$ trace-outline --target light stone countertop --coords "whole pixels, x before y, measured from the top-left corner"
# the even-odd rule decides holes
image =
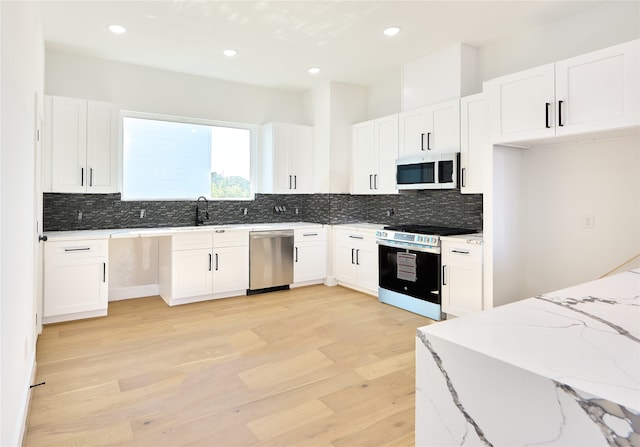
[[[152,237],[169,236],[180,233],[198,231],[237,230],[260,231],[265,230],[290,229],[320,227],[325,226],[317,223],[295,222],[288,223],[268,223],[246,224],[212,225],[208,225],[181,227],[136,228],[65,231],[46,232],[49,241],[62,241],[96,239],[148,237]]]
[[[424,340],[434,338],[443,340],[528,371],[580,391],[624,406],[636,412],[640,412],[640,268],[624,273],[534,297],[474,314],[419,328],[418,337]]]

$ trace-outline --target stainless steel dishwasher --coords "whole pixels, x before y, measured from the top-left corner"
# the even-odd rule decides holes
[[[253,231],[249,233],[249,287],[248,294],[265,292],[275,290],[288,289],[293,280],[294,230],[269,230],[267,231]]]

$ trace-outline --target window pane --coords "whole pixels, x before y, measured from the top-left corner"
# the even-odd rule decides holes
[[[250,131],[246,129],[212,127],[211,186],[211,198],[250,198],[251,194],[250,179]]]
[[[247,129],[128,117],[123,118],[123,197],[127,200],[162,199],[183,199],[192,200],[201,195],[210,198],[251,199],[250,157],[251,151],[251,131]]]

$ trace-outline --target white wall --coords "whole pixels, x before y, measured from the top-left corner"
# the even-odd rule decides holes
[[[525,284],[527,297],[596,279],[640,252],[640,142],[637,136],[534,147],[523,151],[524,212]],[[594,229],[582,228],[585,216],[594,216]]]
[[[44,48],[40,21],[32,2],[0,2],[1,30],[1,104],[0,199],[0,323],[1,355],[0,359],[1,395],[1,429],[0,446],[16,446],[20,444],[25,421],[30,385],[35,364],[36,327],[35,322],[36,307],[34,301],[35,292],[34,283],[36,231],[34,205],[36,195],[34,189],[36,97],[40,98],[37,107],[42,108],[44,64]]]
[[[519,34],[483,47],[479,48],[479,77],[481,82],[511,73],[557,61],[592,51],[639,38],[640,34],[640,1],[611,1],[564,19],[537,28],[525,30]]]
[[[402,99],[401,95],[402,89],[402,78],[401,67],[398,67],[396,72],[388,77],[374,85],[368,87],[367,92],[367,115],[366,120],[378,118],[398,113],[401,109]]]
[[[306,112],[303,93],[272,89],[183,74],[56,51],[47,50],[45,71],[46,75],[45,93],[49,95],[76,97],[117,103],[124,110],[128,110],[260,125],[272,121],[287,122],[297,124],[312,124],[311,118]]]

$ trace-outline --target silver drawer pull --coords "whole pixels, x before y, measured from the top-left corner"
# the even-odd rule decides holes
[[[318,233],[304,233],[303,236],[304,237],[318,236]]]
[[[215,230],[215,233],[225,233],[226,230],[222,229],[217,229],[219,230]]]
[[[85,247],[81,248],[65,248],[64,251],[67,252],[87,251],[89,251],[92,249],[90,247]]]
[[[463,254],[467,254],[467,256],[470,252],[468,251],[452,249],[451,251],[452,253]]]
[[[365,238],[362,236],[349,235],[349,238],[358,239],[362,240],[363,239]]]

